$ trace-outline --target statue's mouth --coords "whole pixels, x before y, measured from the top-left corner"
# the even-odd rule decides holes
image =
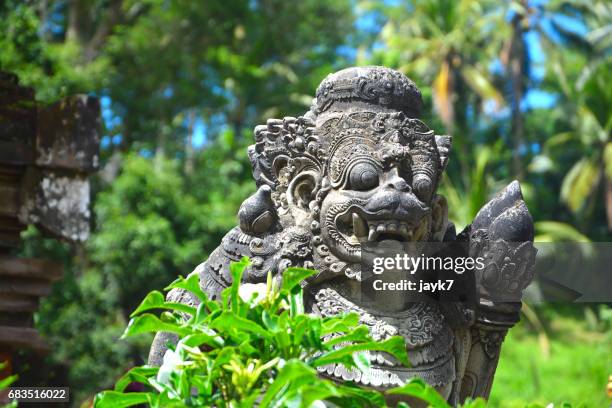
[[[351,207],[346,211],[337,215],[335,221],[336,227],[338,231],[351,246],[358,246],[365,242],[381,242],[388,241],[411,242],[419,241],[425,238],[428,228],[428,222],[427,217],[423,217],[417,224],[407,220],[392,218],[394,214],[384,214],[383,212],[375,214],[368,213],[358,207]]]

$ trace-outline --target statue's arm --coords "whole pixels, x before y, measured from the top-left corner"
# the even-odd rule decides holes
[[[155,366],[161,366],[163,362],[163,358],[165,353],[168,349],[169,345],[176,345],[178,341],[178,338],[176,334],[165,332],[158,332],[155,336],[150,349],[148,359],[148,365]]]
[[[470,331],[471,347],[461,387],[461,401],[468,397],[488,397],[499,358],[502,342],[509,328],[516,324],[520,318],[521,298],[522,292],[533,278],[533,268],[535,257],[533,220],[523,200],[519,183],[515,181],[510,184],[481,209],[470,226],[462,234],[468,235],[471,257],[484,257],[485,268],[475,273],[476,293],[476,320]]]
[[[273,235],[264,236],[277,220],[271,208],[270,188],[263,186],[243,203],[239,212],[240,227],[235,227],[226,234],[222,240],[221,245],[212,252],[207,261],[199,265],[191,274],[199,274],[200,288],[212,300],[220,299],[221,291],[231,284],[230,263],[234,261],[238,261],[245,256],[251,258],[251,264],[243,274],[243,281],[250,282],[265,282],[267,272],[274,270],[273,266],[275,259],[272,255],[276,241]],[[160,332],[155,337],[150,350],[148,361],[150,365],[161,365],[168,346],[177,343],[177,336],[170,333]],[[188,291],[181,289],[172,289],[167,296],[167,300],[197,306],[200,300]]]
[[[205,262],[196,267],[192,274],[198,274],[200,278],[200,285],[203,291],[212,299],[217,298],[225,287],[218,281],[220,280],[210,276],[212,271],[209,265],[210,260],[216,259],[215,255],[220,249],[216,249],[207,262]],[[161,366],[163,362],[163,358],[170,345],[176,345],[178,338],[176,334],[165,332],[158,332],[153,340],[148,357],[148,365]],[[177,302],[197,307],[200,303],[199,299],[187,290],[175,288],[170,291],[165,299],[170,302]]]

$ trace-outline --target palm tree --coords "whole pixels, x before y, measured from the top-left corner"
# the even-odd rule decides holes
[[[491,193],[491,180],[485,180],[485,168],[490,162],[490,149],[476,149],[481,136],[480,112],[488,108],[499,109],[505,103],[502,94],[494,85],[495,75],[491,70],[512,30],[505,20],[506,8],[495,1],[457,0],[420,0],[401,2],[397,5],[373,6],[380,15],[384,16],[383,25],[372,53],[359,62],[375,63],[394,67],[421,83],[431,85],[431,98],[438,118],[428,118],[435,122],[439,118],[448,133],[454,135],[453,150],[458,152],[450,164],[456,171],[448,171],[451,176],[444,184],[450,195],[460,201],[465,198],[469,204],[458,206],[463,213],[456,214],[460,225],[469,222]],[[427,100],[429,88],[423,88]]]
[[[561,92],[557,110],[564,119],[566,130],[548,139],[544,145],[544,155],[551,157],[562,148],[566,150],[571,149],[578,153],[571,167],[563,178],[560,194],[561,199],[575,215],[586,221],[591,217],[600,187],[603,192],[609,230],[612,230],[612,140],[610,136],[612,129],[612,117],[608,108],[612,105],[612,94],[609,89],[612,78],[612,4],[605,1],[552,1],[545,10],[551,16],[555,35],[560,39],[551,38],[551,33],[542,30],[543,36],[550,46],[547,48],[553,75]],[[554,22],[555,15],[576,18],[584,24],[586,32],[580,33]]]
[[[373,55],[372,60],[391,66],[425,83],[433,83],[433,95],[436,109],[449,132],[465,124],[465,106],[467,90],[473,92],[481,98],[477,102],[489,99],[501,104],[503,98],[492,84],[490,70],[490,64],[497,56],[504,33],[499,33],[499,27],[503,25],[503,10],[491,1],[459,0],[426,0],[404,2],[396,6],[387,6],[382,10],[386,18],[386,22],[380,33],[379,40],[383,46],[382,51]]]
[[[511,119],[511,130],[513,145],[512,166],[514,177],[524,179],[524,168],[520,153],[525,143],[524,132],[524,119],[521,105],[528,85],[530,60],[525,35],[531,28],[531,17],[533,10],[528,0],[512,1],[509,7],[511,14],[510,22],[511,32],[504,45],[501,55],[501,61],[505,68],[507,80],[509,86],[507,92],[510,103]]]

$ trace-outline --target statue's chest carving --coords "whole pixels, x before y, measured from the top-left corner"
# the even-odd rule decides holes
[[[392,316],[384,315],[379,312],[369,311],[344,298],[332,288],[322,288],[314,296],[315,300],[314,305],[315,311],[323,316],[329,316],[344,313],[354,312],[360,314],[360,322],[368,326],[374,339],[382,340],[395,335],[404,337],[408,349],[418,349],[432,342],[436,337],[445,335],[448,328],[443,316],[435,304],[423,303],[416,303],[404,312],[396,313]]]
[[[452,332],[436,305],[423,303],[414,304],[406,311],[390,316],[380,314],[372,310],[368,311],[343,297],[334,289],[327,287],[310,294],[314,297],[312,311],[323,316],[354,312],[359,314],[361,323],[368,327],[373,338],[380,341],[392,336],[399,335],[405,339],[411,367],[404,367],[390,355],[380,352],[371,352],[367,353],[372,365],[371,368],[362,373],[355,369],[348,369],[341,365],[334,364],[318,368],[321,373],[335,379],[352,380],[365,385],[384,386],[400,385],[409,379],[418,376],[425,379],[429,384],[442,387],[455,379]]]

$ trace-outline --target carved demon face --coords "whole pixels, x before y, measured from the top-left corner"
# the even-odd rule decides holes
[[[420,92],[408,78],[395,71],[378,67],[345,69],[326,78],[318,89],[311,111],[299,118],[272,119],[255,129],[256,143],[249,151],[255,177],[263,197],[245,205],[241,222],[242,231],[252,233],[282,231],[289,241],[300,245],[300,259],[288,257],[282,265],[298,263],[321,271],[321,278],[345,275],[352,279],[360,279],[361,248],[364,242],[441,241],[447,226],[447,210],[445,200],[435,192],[448,158],[451,137],[435,135],[424,123],[417,119],[421,103]],[[258,205],[269,201],[270,210],[257,211]],[[310,253],[302,248],[307,241]]]
[[[284,200],[285,211],[281,217],[285,228],[292,226],[311,230],[315,265],[321,271],[329,270],[334,274],[343,273],[350,278],[360,279],[359,265],[361,254],[361,245],[365,242],[396,241],[400,242],[441,240],[446,228],[447,212],[445,199],[434,193],[444,164],[435,135],[419,120],[407,118],[403,113],[357,111],[331,114],[318,121],[310,135],[314,155],[319,160],[301,159],[281,162],[280,185],[286,184],[288,188],[277,195],[277,200]],[[297,141],[301,145],[308,141],[302,138]],[[438,137],[438,143],[445,141]]]
[[[431,240],[445,225],[446,206],[443,198],[434,194],[440,169],[439,157],[432,132],[418,133],[425,129],[421,122],[406,119],[402,114],[378,114],[367,112],[356,112],[347,117],[328,119],[322,128],[334,133],[330,148],[326,178],[331,188],[321,205],[321,231],[323,239],[340,259],[353,263],[360,262],[360,245],[364,242],[392,240],[403,242]]]

